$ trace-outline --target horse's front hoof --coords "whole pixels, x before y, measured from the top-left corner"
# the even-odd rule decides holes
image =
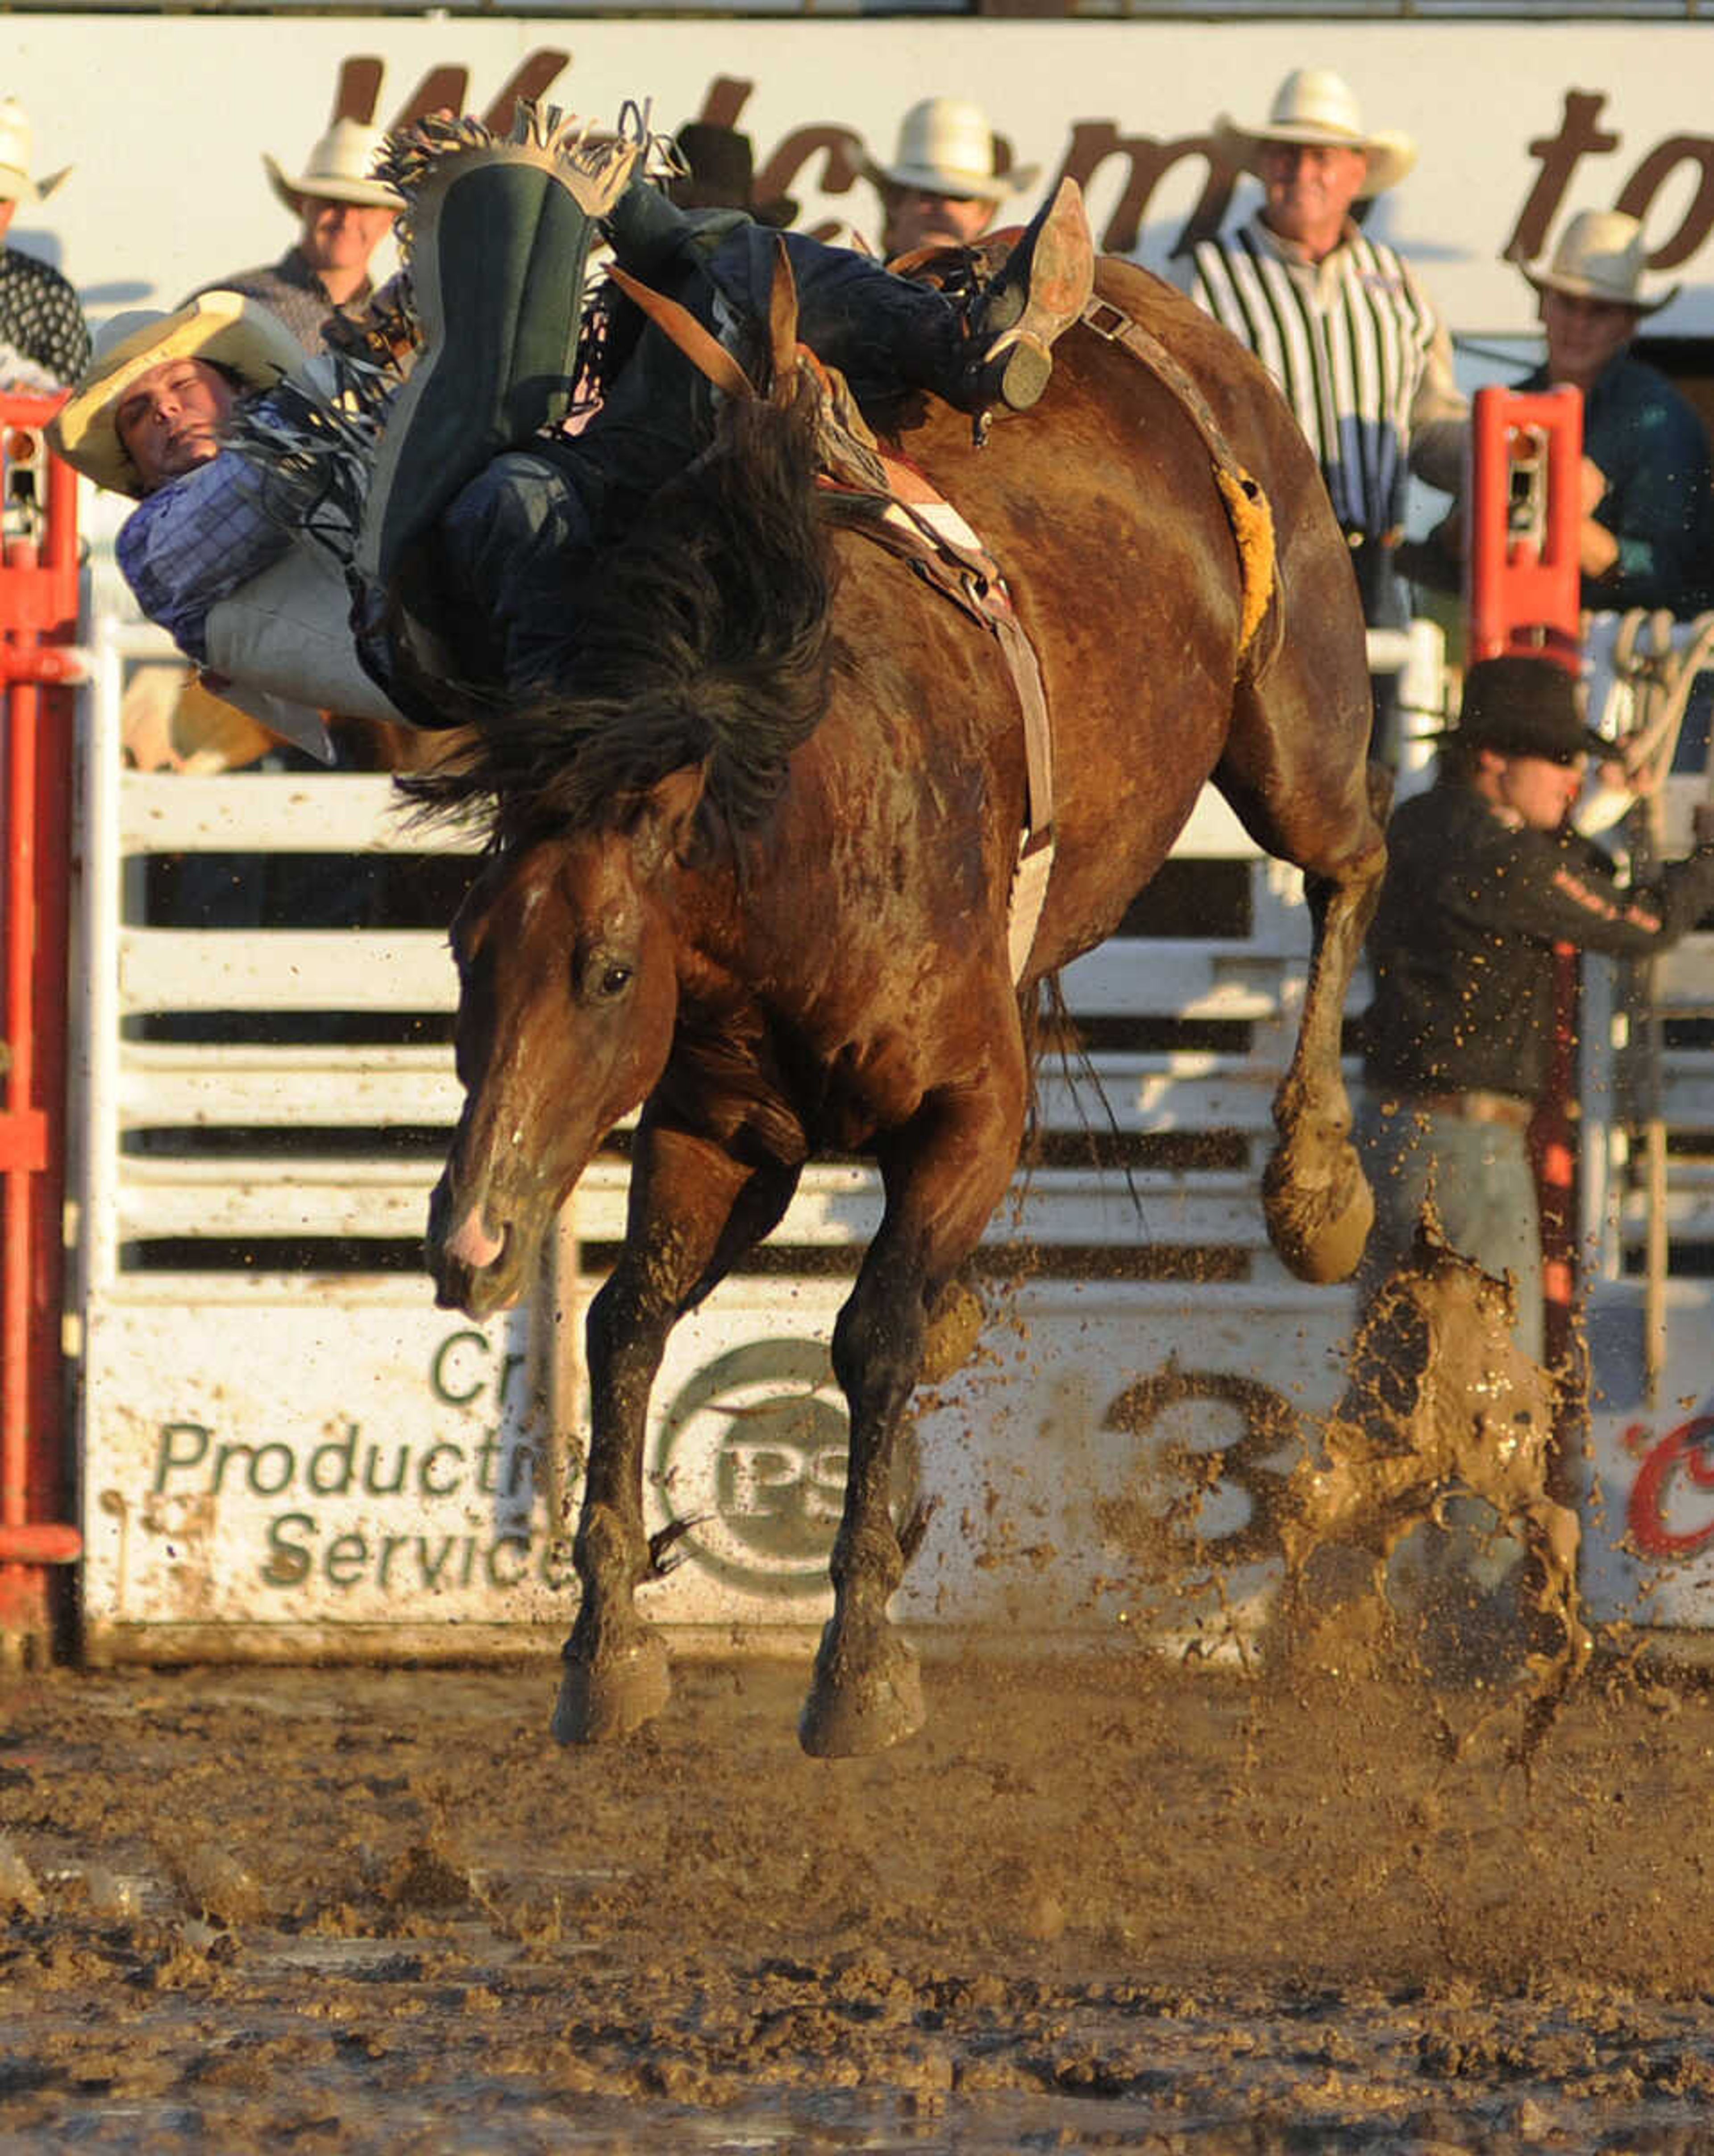
[[[553,1738],[563,1746],[608,1743],[624,1738],[659,1714],[670,1699],[671,1682],[666,1647],[657,1633],[640,1627],[635,1637],[620,1648],[565,1661],[559,1694],[550,1727]]]
[[[812,1686],[800,1719],[798,1734],[803,1750],[817,1758],[844,1758],[876,1753],[906,1739],[924,1726],[926,1717],[917,1655],[906,1643],[884,1628],[862,1651],[835,1640],[836,1619],[824,1630]]]
[[[1315,1170],[1306,1168],[1306,1149],[1295,1143],[1280,1147],[1270,1159],[1263,1179],[1263,1202],[1270,1242],[1295,1276],[1314,1285],[1329,1285],[1348,1279],[1359,1264],[1374,1220],[1374,1200],[1354,1147],[1342,1141]]]

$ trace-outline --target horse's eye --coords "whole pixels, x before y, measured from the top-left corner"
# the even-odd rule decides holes
[[[619,999],[634,983],[635,964],[609,942],[593,941],[578,952],[573,966],[573,988],[577,999],[589,1005]]]

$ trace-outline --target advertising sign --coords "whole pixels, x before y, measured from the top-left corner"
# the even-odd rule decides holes
[[[318,1311],[312,1295],[248,1308],[242,1326],[216,1324],[206,1308],[105,1307],[90,1344],[102,1394],[87,1461],[85,1613],[95,1659],[207,1653],[216,1627],[253,1651],[347,1648],[354,1638],[456,1656],[475,1628],[563,1628],[576,1606],[572,1551],[588,1423],[550,1439],[525,1317],[476,1325],[430,1308],[422,1295]],[[1145,1633],[1229,1651],[1233,1609],[1265,1594],[1277,1574],[1268,1496],[1296,1455],[1301,1421],[1332,1404],[1348,1299],[1340,1291],[1275,1291],[1243,1312],[1167,1290],[1060,1282],[999,1298],[970,1368],[926,1395],[895,1460],[895,1517],[934,1509],[897,1604],[901,1619],[918,1624]],[[830,1608],[827,1568],[844,1496],[848,1422],[828,1352],[840,1283],[732,1281],[673,1333],[655,1392],[644,1462],[645,1526],[681,1525],[672,1569],[644,1593],[649,1614],[673,1627],[747,1627],[764,1633],[818,1626]],[[1267,1377],[1242,1380],[1259,1322],[1270,1326]]]
[[[1596,1617],[1653,1628],[1707,1630],[1714,1606],[1714,1297],[1706,1280],[1668,1281],[1665,1290],[1667,1358],[1655,1401],[1641,1395],[1643,1296],[1640,1281],[1605,1282],[1596,1289],[1589,1322],[1593,1406],[1589,1487],[1584,1503],[1583,1584]]]
[[[95,314],[138,305],[169,305],[208,280],[282,254],[293,232],[264,174],[264,151],[293,172],[336,111],[388,124],[433,105],[499,113],[520,93],[609,121],[628,100],[649,100],[659,130],[700,116],[741,124],[754,138],[761,193],[796,196],[801,228],[849,226],[874,239],[880,208],[865,162],[890,157],[903,107],[938,90],[978,100],[1038,182],[1017,207],[1063,172],[1084,182],[1103,244],[1162,269],[1193,233],[1244,213],[1255,191],[1217,157],[1209,131],[1218,115],[1260,122],[1283,74],[1307,63],[1337,67],[1353,85],[1367,124],[1415,138],[1417,168],[1374,205],[1373,229],[1406,252],[1458,331],[1527,333],[1535,303],[1512,259],[1540,255],[1576,209],[1619,208],[1644,218],[1655,270],[1682,289],[1650,330],[1667,336],[1714,331],[1714,126],[1706,110],[1706,28],[1690,22],[1539,23],[837,20],[660,20],[111,16],[19,16],[12,20],[7,85],[33,115],[39,167],[77,168],[49,203],[23,213],[13,239],[62,263]],[[192,118],[166,125],[188,83],[198,85]]]

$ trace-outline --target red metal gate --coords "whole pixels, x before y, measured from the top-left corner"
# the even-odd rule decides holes
[[[68,957],[74,717],[69,683],[80,670],[70,649],[79,609],[75,475],[49,455],[42,431],[59,399],[10,395],[0,397],[0,685],[5,700],[0,730],[3,933],[0,937],[0,1661],[42,1655],[51,1643],[57,1614],[51,1568],[76,1560],[82,1544],[65,1516],[69,1505],[62,1347]]]
[[[1540,653],[1577,673],[1581,665],[1579,545],[1583,400],[1573,388],[1528,395],[1492,388],[1479,391],[1474,401],[1468,603],[1470,660],[1517,652]],[[1541,1210],[1546,1363],[1556,1373],[1573,1373],[1580,1354],[1575,1317],[1578,1075],[1576,1042],[1581,973],[1574,948],[1557,944],[1554,1041],[1547,1081],[1530,1133]],[[1569,1419],[1562,1416],[1562,1443],[1570,1436]]]

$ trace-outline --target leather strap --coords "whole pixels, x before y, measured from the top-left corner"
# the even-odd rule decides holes
[[[825,477],[822,483],[836,519],[847,509],[843,520],[913,564],[919,574],[994,636],[1010,675],[1024,727],[1026,782],[1024,812],[1008,899],[1008,938],[1011,978],[1023,978],[1044,906],[1055,850],[1054,775],[1050,719],[1037,655],[1018,617],[999,567],[962,518],[915,466],[883,452],[879,460],[890,492],[883,497]]]
[[[1247,655],[1270,607],[1275,586],[1275,558],[1270,507],[1259,483],[1239,465],[1200,388],[1166,346],[1123,307],[1096,295],[1083,309],[1082,323],[1105,341],[1118,344],[1155,374],[1174,395],[1200,434],[1214,467],[1217,481],[1238,547],[1242,590],[1239,659]]]

